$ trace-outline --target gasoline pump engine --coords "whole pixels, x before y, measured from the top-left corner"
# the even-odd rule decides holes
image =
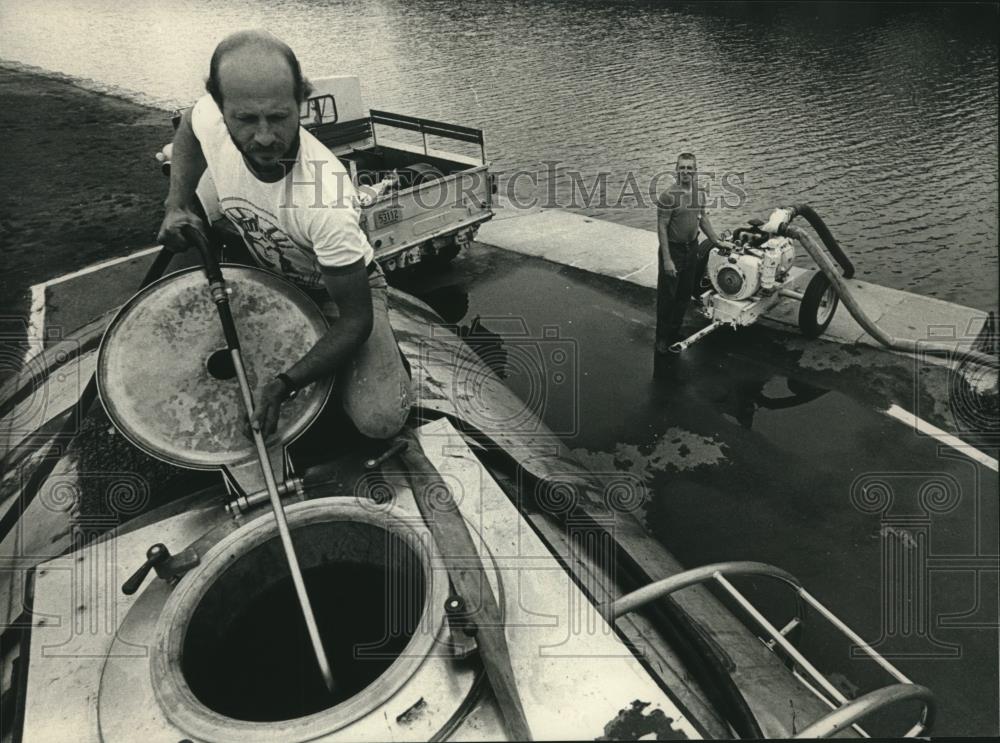
[[[767,222],[752,219],[748,226],[723,235],[726,239],[711,248],[703,258],[699,300],[702,312],[711,322],[688,338],[672,345],[669,350],[679,352],[723,325],[739,327],[751,324],[781,301],[792,299],[799,301],[798,324],[805,337],[817,337],[827,329],[841,300],[854,320],[878,343],[892,350],[946,358],[949,364],[959,361],[956,374],[968,395],[983,411],[996,411],[998,369],[1000,365],[996,353],[996,334],[991,315],[971,349],[959,349],[927,340],[890,335],[870,318],[853,294],[849,281],[854,275],[854,266],[820,216],[808,203],[773,209]],[[794,265],[796,242],[817,265],[815,273]],[[819,238],[822,246],[807,231],[791,223],[798,216],[803,217]]]
[[[745,227],[738,228],[719,245],[712,247],[704,258],[700,295],[701,311],[712,323],[688,338],[671,346],[671,351],[680,351],[721,326],[741,327],[751,324],[781,300],[790,298],[800,301],[799,326],[807,337],[817,337],[827,328],[838,305],[838,295],[823,272],[813,273],[793,266],[796,254],[795,241],[790,237],[765,230],[763,220],[754,219]]]
[[[731,300],[745,300],[757,294],[767,296],[780,287],[787,277],[795,256],[795,249],[792,240],[786,237],[772,237],[752,228],[748,229],[741,228],[734,232],[731,243],[711,250],[708,257],[707,274],[713,288],[722,296]]]

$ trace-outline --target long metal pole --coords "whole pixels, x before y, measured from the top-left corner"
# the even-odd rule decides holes
[[[288,563],[291,575],[320,671],[326,686],[331,693],[335,688],[331,669],[323,647],[318,628],[294,547],[263,437],[258,427],[251,426],[253,436],[278,530]],[[232,358],[248,417],[252,419],[254,412],[254,403],[239,348],[230,350]]]
[[[312,607],[306,590],[280,498],[263,437],[259,429],[251,424],[252,435],[293,582],[321,674],[328,689],[332,693],[334,689],[332,672],[322,644]],[[213,301],[216,305],[240,388],[248,421],[252,421],[254,413],[254,403],[241,354],[238,336],[221,270],[205,235],[193,227],[185,226],[182,230],[185,239],[196,246],[201,252]]]

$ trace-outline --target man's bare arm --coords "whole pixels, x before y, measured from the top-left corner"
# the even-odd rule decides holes
[[[191,109],[184,111],[173,140],[170,171],[170,185],[168,195],[165,201],[165,215],[158,234],[158,241],[176,250],[184,250],[188,246],[181,233],[181,228],[186,225],[190,225],[204,232],[204,226],[196,210],[196,192],[199,181],[206,168],[206,163],[200,143],[194,133],[191,123]]]
[[[706,236],[714,245],[718,245],[722,242],[720,237],[716,232],[707,214],[703,214],[700,219],[700,227]]]
[[[367,339],[371,332],[373,324],[372,302],[367,273],[363,261],[359,259],[348,271],[324,272],[323,277],[327,290],[338,307],[338,316],[331,324],[325,335],[299,360],[285,372],[296,389],[335,373]],[[281,403],[290,391],[281,380],[269,380],[258,394],[254,419],[259,424],[264,435],[268,436],[276,430]]]
[[[305,356],[286,372],[298,388],[332,374],[367,340],[372,330],[373,320],[371,293],[363,260],[359,259],[349,271],[323,272],[323,280],[329,294],[337,305],[338,317],[332,322],[328,331]]]

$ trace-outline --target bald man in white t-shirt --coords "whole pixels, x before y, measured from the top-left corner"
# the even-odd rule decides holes
[[[267,32],[247,31],[230,35],[219,44],[212,56],[206,94],[182,118],[174,138],[170,188],[159,239],[172,249],[187,249],[180,229],[187,225],[206,230],[195,206],[199,195],[211,218],[224,216],[237,227],[255,261],[308,289],[326,289],[333,306],[325,308],[332,319],[328,332],[304,355],[257,392],[255,421],[266,436],[275,432],[282,402],[306,384],[336,374],[345,411],[363,435],[386,439],[401,430],[411,406],[410,375],[388,321],[387,284],[359,222],[359,206],[353,185],[342,163],[321,143],[299,125],[299,104],[308,97],[309,88],[292,49]]]

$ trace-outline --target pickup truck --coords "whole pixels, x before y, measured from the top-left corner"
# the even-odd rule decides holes
[[[387,273],[419,264],[443,266],[474,238],[480,224],[494,217],[492,208],[496,182],[486,157],[482,130],[422,118],[365,108],[358,76],[334,76],[312,80],[314,91],[300,107],[301,124],[331,150],[349,170],[362,204],[360,223],[374,249],[376,259]],[[461,143],[474,154],[461,154],[430,147],[439,140]],[[407,131],[418,143],[387,139],[386,130]],[[169,173],[170,145],[156,155],[165,173]],[[179,113],[174,116],[175,127],[180,118]]]

